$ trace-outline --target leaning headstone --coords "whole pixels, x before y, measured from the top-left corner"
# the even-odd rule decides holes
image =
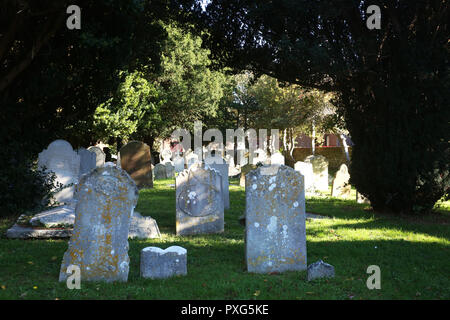
[[[173,276],[186,275],[187,273],[187,250],[178,246],[172,246],[164,250],[157,247],[147,247],[141,250],[140,270],[140,274],[142,278],[161,279],[168,278]]]
[[[176,231],[177,235],[203,234],[212,233],[219,233],[224,231],[224,204],[222,194],[222,185],[220,173],[213,169],[206,169],[200,164],[194,164],[189,170],[185,170],[176,177]]]
[[[229,209],[230,205],[229,194],[229,184],[228,175],[229,167],[227,163],[223,160],[222,163],[216,163],[213,161],[208,161],[208,157],[205,160],[205,167],[214,169],[219,172],[221,176],[222,184],[222,189],[224,205],[224,209]]]
[[[256,165],[248,164],[247,164],[242,167],[241,166],[240,184],[241,187],[245,187],[246,183],[245,185],[246,174],[250,172],[252,170],[256,169],[257,167]]]
[[[313,168],[313,182],[315,190],[324,191],[328,191],[328,160],[324,156],[318,155],[312,155],[305,158],[304,162],[312,164]]]
[[[130,224],[128,236],[129,239],[141,239],[160,238],[160,232],[156,220],[148,216],[144,217],[138,212],[134,211]]]
[[[313,185],[314,180],[313,171],[313,167],[311,163],[308,163],[300,161],[296,162],[294,166],[295,170],[301,173],[304,177],[305,187],[305,191],[308,192],[313,192],[314,190],[314,183]]]
[[[184,157],[181,156],[177,153],[173,159],[174,167],[175,172],[179,173],[185,169],[185,162]]]
[[[309,265],[307,269],[307,281],[311,281],[318,278],[333,278],[335,275],[335,271],[333,266],[324,262],[321,260]]]
[[[270,161],[272,165],[284,165],[285,163],[285,157],[279,152],[275,152],[277,153],[272,154],[270,158]]]
[[[80,166],[80,157],[73,149],[69,142],[62,140],[55,140],[44,150],[38,155],[38,167],[41,168],[46,167],[46,172],[53,172],[56,176],[56,182],[63,187],[55,189],[54,199],[59,203],[70,203],[74,201],[75,185],[78,183]]]
[[[129,174],[136,184],[139,189],[144,188],[153,188],[153,182],[151,160],[150,147],[146,144],[142,142],[136,141],[132,141],[127,144],[121,148],[120,153],[120,164],[121,168],[125,170]]]
[[[348,169],[346,165],[342,164],[336,174],[336,176],[333,180],[332,185],[332,191],[331,196],[334,197],[346,197],[350,196],[351,191],[351,187],[349,183],[350,178],[350,174],[348,173]]]
[[[155,180],[166,179],[167,177],[166,170],[166,166],[163,164],[161,163],[159,163],[155,165],[153,172]]]
[[[88,148],[88,150],[95,153],[96,155],[96,166],[99,167],[103,166],[105,163],[106,159],[106,155],[101,148],[100,148],[96,146],[92,146]]]
[[[72,265],[79,266],[81,273],[81,281],[127,281],[129,269],[128,242],[128,234],[132,215],[138,199],[138,190],[134,182],[126,172],[114,166],[107,166],[97,168],[90,173],[83,176],[78,186],[78,193],[79,197],[76,209],[74,230],[69,242],[68,249],[64,255],[60,271],[59,281],[67,281],[67,268]]]
[[[246,207],[245,220],[246,224],[245,233],[246,263],[248,272],[263,273],[305,270],[307,266],[305,219],[305,196],[303,176],[292,168],[283,165],[279,166],[266,166],[260,167],[248,173],[246,179]]]
[[[76,150],[77,153],[80,157],[80,171],[79,173],[80,177],[84,174],[89,172],[95,168],[96,168],[96,155],[95,153],[84,148],[80,148]]]

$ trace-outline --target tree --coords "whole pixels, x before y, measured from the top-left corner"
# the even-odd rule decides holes
[[[157,72],[150,68],[146,70],[127,73],[122,73],[122,81],[113,97],[102,103],[97,107],[94,118],[97,136],[103,138],[108,137],[143,140],[151,146],[157,138],[166,138],[177,128],[183,128],[192,129],[195,120],[202,120],[207,118],[216,117],[219,103],[223,96],[227,78],[223,72],[210,70],[209,50],[201,48],[202,41],[200,37],[196,37],[174,23],[170,24],[162,23],[162,27],[167,33],[167,39],[162,43],[161,62]]]
[[[395,1],[387,0],[371,1],[360,0],[340,2],[299,0],[265,1],[212,0],[205,12],[191,10],[194,16],[200,17],[209,33],[208,43],[215,60],[238,70],[248,69],[287,81],[337,94],[335,104],[343,118],[355,144],[352,154],[351,181],[361,193],[369,198],[374,209],[398,212],[428,212],[443,195],[449,196],[450,131],[448,127],[450,90],[448,59],[448,32],[449,10],[447,0],[414,1],[402,0]],[[382,10],[381,29],[370,30],[366,25],[368,5],[377,4]]]

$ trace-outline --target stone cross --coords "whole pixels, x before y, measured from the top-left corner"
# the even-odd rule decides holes
[[[305,196],[303,175],[288,166],[280,166],[264,166],[249,172],[246,178],[246,226],[245,233],[246,263],[248,272],[262,273],[305,270],[307,266],[306,237],[305,224]]]
[[[199,164],[194,164],[189,170],[185,170],[176,177],[176,231],[177,235],[220,233],[224,231],[224,203],[222,193],[222,185],[220,173],[213,169],[208,169]]]
[[[60,271],[59,281],[64,281],[68,278],[67,268],[72,265],[79,266],[81,273],[81,281],[127,281],[129,269],[128,242],[128,236],[132,215],[138,199],[138,190],[133,180],[125,171],[112,165],[97,168],[83,176],[77,188],[78,202],[75,211],[75,220],[73,232],[69,242],[68,249],[64,255]]]

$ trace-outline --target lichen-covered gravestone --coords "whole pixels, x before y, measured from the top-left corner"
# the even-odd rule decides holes
[[[161,163],[157,163],[159,164],[156,164],[153,170],[155,180],[166,179],[167,177],[166,170],[166,166],[163,164]]]
[[[164,250],[157,247],[147,247],[141,250],[140,273],[141,277],[145,278],[158,279],[168,278],[173,276],[186,275],[187,273],[187,250],[178,246],[172,246]]]
[[[209,158],[205,158],[205,167],[214,169],[219,172],[221,176],[222,184],[223,199],[224,203],[224,209],[229,209],[230,205],[229,192],[229,183],[228,176],[229,166],[226,162],[222,157],[213,157]]]
[[[96,168],[96,155],[95,153],[84,148],[80,148],[76,151],[80,158],[80,167],[79,174],[80,176],[86,173],[88,173],[95,168]]]
[[[332,186],[332,191],[331,196],[334,197],[346,197],[350,196],[351,190],[351,186],[349,183],[350,178],[350,174],[348,173],[348,169],[346,165],[342,164],[336,174],[335,178],[333,179]]]
[[[194,164],[189,170],[185,170],[176,177],[176,231],[177,235],[217,233],[223,232],[224,228],[224,204],[222,196],[222,185],[220,173],[213,169],[206,169],[200,164]]]
[[[305,197],[303,176],[292,168],[282,165],[280,166],[266,166],[260,167],[248,173],[246,179],[246,231],[245,241],[247,270],[250,272],[263,273],[303,270],[307,268],[306,236],[305,225]],[[276,170],[269,170],[275,167]]]
[[[314,191],[313,168],[312,164],[310,163],[299,161],[295,163],[294,168],[295,170],[299,172],[304,176],[305,190],[307,192],[312,192]]]
[[[304,162],[311,163],[313,167],[314,190],[324,191],[328,192],[328,160],[324,156],[318,155],[311,155],[305,158]]]
[[[87,149],[87,150],[95,153],[96,155],[96,166],[99,167],[103,166],[105,164],[106,156],[106,155],[103,150],[99,147],[95,146],[92,146]]]
[[[132,141],[127,144],[121,148],[120,153],[120,164],[121,168],[125,170],[129,174],[136,184],[139,189],[144,188],[153,188],[153,182],[151,160],[150,147],[146,144],[142,142],[136,141]]]
[[[72,203],[74,200],[75,185],[78,183],[80,166],[80,157],[73,149],[69,142],[62,140],[55,140],[44,150],[38,155],[38,167],[41,168],[45,167],[47,172],[53,172],[56,176],[56,182],[62,185],[62,189],[54,194],[55,200],[60,203]]]
[[[81,281],[127,281],[129,269],[128,242],[128,236],[131,218],[138,199],[138,190],[134,182],[126,172],[114,166],[108,165],[98,168],[83,176],[78,186],[78,194],[79,198],[77,203],[73,233],[70,239],[68,249],[64,255],[60,271],[59,281],[64,281],[68,278],[67,269],[71,264],[79,267],[81,272]]]

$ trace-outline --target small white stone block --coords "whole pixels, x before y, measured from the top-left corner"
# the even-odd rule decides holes
[[[177,246],[172,246],[164,250],[157,247],[147,247],[141,250],[140,273],[141,277],[146,278],[157,279],[168,278],[174,276],[187,274],[187,249]]]

